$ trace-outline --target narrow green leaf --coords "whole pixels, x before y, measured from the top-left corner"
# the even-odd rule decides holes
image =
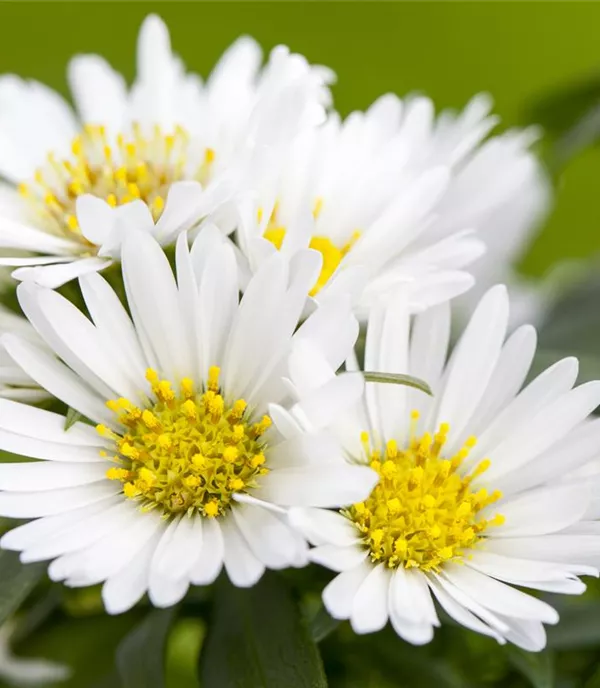
[[[154,610],[135,628],[125,637],[117,649],[116,658],[117,669],[123,688],[165,688],[165,656],[168,633],[174,616],[174,609],[167,610]]]
[[[560,623],[555,626],[547,627],[548,647],[559,650],[583,649],[600,646],[600,600],[588,599],[583,598],[565,605],[558,609],[560,616]]]
[[[432,390],[428,384],[418,378],[409,375],[401,374],[387,373],[372,371],[356,371],[362,374],[366,382],[370,382],[388,384],[394,384],[406,386],[417,389],[431,396],[433,396]]]
[[[201,658],[201,679],[204,688],[323,688],[327,686],[319,654],[298,609],[284,583],[277,574],[268,571],[257,585],[249,589],[236,588],[223,576],[217,586],[214,605],[214,616]]]
[[[25,599],[44,575],[45,567],[44,563],[22,565],[17,553],[9,551],[0,551],[0,625],[17,610]]]
[[[584,114],[557,142],[553,151],[553,159],[550,163],[559,170],[563,168],[569,161],[569,160],[588,148],[596,144],[600,139],[600,105],[597,102],[584,113]]]
[[[67,431],[84,416],[73,408],[69,407],[67,414],[65,419],[64,430]]]
[[[506,655],[511,665],[523,676],[527,678],[533,688],[553,688],[555,684],[554,677],[554,665],[552,653],[547,651],[536,653],[530,653],[511,645],[506,647]]]
[[[337,629],[341,622],[338,620],[330,616],[322,604],[321,605],[316,613],[310,623],[310,630],[312,637],[316,643],[319,643]]]

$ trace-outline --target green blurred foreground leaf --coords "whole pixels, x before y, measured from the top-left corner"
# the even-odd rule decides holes
[[[600,646],[600,600],[592,600],[583,598],[568,604],[560,605],[554,604],[558,609],[561,618],[557,625],[547,627],[548,647],[559,650],[581,649]]]
[[[1,573],[0,584],[0,625],[4,623],[9,616],[14,613],[44,575],[45,563],[22,565],[17,553],[9,551],[0,551],[0,569]]]
[[[318,650],[310,636],[299,611],[284,583],[275,573],[267,572],[258,584],[249,589],[236,588],[223,576],[217,585],[214,606],[214,616],[201,658],[201,680],[204,688],[325,688],[327,684]]]
[[[356,371],[362,374],[366,382],[371,382],[389,384],[394,384],[406,386],[419,390],[431,396],[433,396],[432,390],[426,382],[412,376],[403,374],[384,373],[373,371]]]
[[[511,665],[528,680],[533,688],[553,688],[555,684],[554,677],[554,670],[553,657],[551,653],[547,651],[536,653],[527,652],[513,646],[506,646],[506,654]]]
[[[166,645],[168,634],[174,615],[174,609],[167,610],[155,610],[146,617],[143,622],[127,635],[117,649],[116,664],[123,688],[165,688],[165,673],[164,664]]]
[[[311,634],[315,642],[319,643],[337,629],[341,622],[339,620],[332,618],[322,604],[321,605],[310,623],[310,628]]]

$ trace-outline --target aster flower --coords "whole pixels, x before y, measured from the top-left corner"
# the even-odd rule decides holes
[[[171,50],[168,29],[158,17],[150,16],[143,22],[138,41],[136,78],[132,87],[98,55],[75,56],[69,65],[68,78],[76,108],[75,113],[59,95],[42,84],[10,75],[0,78],[0,174],[11,183],[0,186],[0,248],[22,250],[36,255],[17,258],[4,254],[3,265],[24,266],[14,274],[19,280],[32,277],[50,288],[86,272],[101,269],[118,256],[118,232],[92,231],[79,221],[78,200],[87,193],[103,200],[107,206],[126,209],[116,222],[129,227],[128,204],[138,198],[146,204],[157,222],[154,234],[165,246],[236,191],[236,186],[249,177],[267,149],[284,144],[299,130],[321,120],[330,95],[325,85],[332,74],[323,68],[310,68],[305,59],[281,46],[273,50],[265,68],[261,70],[261,50],[251,38],[240,38],[224,55],[205,84],[194,74],[186,73],[182,62]],[[31,267],[59,264],[58,268]]]
[[[541,281],[527,279],[517,274],[515,266],[528,250],[548,213],[551,205],[551,190],[550,183],[535,156],[527,148],[535,139],[535,132],[527,130],[523,132],[508,132],[498,140],[492,139],[481,151],[482,162],[476,162],[470,184],[476,183],[482,168],[491,167],[494,160],[496,174],[489,176],[487,182],[494,190],[486,192],[498,195],[498,203],[482,214],[481,221],[477,223],[479,237],[485,242],[486,248],[485,254],[468,268],[475,278],[475,285],[458,299],[456,305],[465,322],[485,292],[494,284],[505,283],[508,289],[511,303],[510,322],[513,327],[527,322],[538,326],[556,296],[564,266],[560,267]],[[498,183],[500,179],[505,187],[498,192]],[[468,185],[464,192],[465,198],[469,190]]]
[[[356,290],[358,315],[365,316],[378,297],[403,285],[415,312],[465,292],[474,283],[469,271],[488,243],[496,252],[489,258],[504,265],[536,223],[547,203],[547,184],[529,147],[536,132],[509,133],[486,138],[498,120],[489,114],[491,103],[487,95],[476,96],[460,114],[444,112],[435,118],[433,102],[423,96],[401,100],[391,94],[381,97],[366,113],[354,112],[343,122],[334,112],[323,126],[301,132],[288,159],[267,168],[258,187],[257,218],[249,210],[239,227],[239,241],[251,272],[274,248],[290,252],[309,245],[324,255],[323,270],[311,293],[319,302],[340,288]],[[546,194],[537,195],[511,236],[506,236],[512,206],[535,181],[546,186]],[[511,250],[497,249],[506,242]]]
[[[9,354],[38,384],[97,425],[77,423],[66,432],[61,415],[0,399],[0,448],[42,461],[0,465],[0,515],[36,519],[5,534],[0,546],[20,551],[23,562],[51,559],[49,576],[73,587],[104,582],[103,595],[107,609],[114,613],[129,609],[147,590],[154,605],[167,606],[181,599],[190,585],[212,583],[223,565],[234,585],[251,586],[266,569],[305,565],[308,546],[288,525],[282,513],[287,506],[339,506],[366,497],[378,477],[369,468],[348,465],[333,437],[324,429],[303,433],[286,410],[286,360],[293,342],[299,338],[320,351],[335,369],[355,344],[358,328],[347,299],[308,318],[294,335],[309,289],[320,269],[320,256],[310,250],[298,255],[291,265],[276,254],[255,276],[238,304],[238,277],[233,250],[213,231],[202,232],[204,245],[189,253],[185,235],[181,235],[176,248],[177,284],[161,246],[145,232],[129,232],[123,247],[122,270],[132,320],[104,278],[94,272],[79,280],[91,321],[60,294],[27,281],[19,286],[18,297],[26,315],[55,356],[12,334],[2,339]],[[363,392],[360,379],[339,377],[304,400],[322,419],[331,418]]]
[[[338,512],[315,509],[291,510],[291,521],[317,545],[311,552],[312,560],[340,573],[324,590],[323,601],[332,617],[349,620],[358,634],[380,630],[389,620],[399,636],[415,645],[429,642],[439,622],[435,602],[458,623],[502,642],[510,641],[531,652],[545,647],[544,623],[557,623],[559,614],[548,604],[512,586],[576,595],[585,589],[579,574],[597,575],[600,547],[588,479],[573,477],[572,471],[596,456],[600,440],[600,421],[585,421],[600,401],[600,381],[573,387],[578,371],[577,360],[567,357],[541,374],[521,391],[536,348],[536,332],[530,325],[520,327],[505,341],[509,312],[506,288],[497,285],[485,294],[446,364],[450,317],[447,303],[416,316],[410,329],[406,298],[398,297],[375,309],[369,322],[365,358],[365,369],[409,373],[429,381],[436,395],[431,398],[415,391],[388,385],[367,385],[364,403],[338,429],[350,461],[373,467],[381,479],[368,498]],[[312,357],[290,361],[293,369],[304,371],[303,395],[311,385],[311,374],[320,359],[317,351]],[[325,377],[325,363],[321,363],[320,385]]]

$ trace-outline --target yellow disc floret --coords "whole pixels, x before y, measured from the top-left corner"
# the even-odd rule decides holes
[[[313,236],[309,243],[309,248],[317,251],[321,254],[323,261],[321,271],[315,283],[310,292],[311,297],[317,295],[331,278],[338,268],[341,262],[360,237],[360,231],[354,231],[348,241],[340,248],[329,238],[325,236]],[[270,242],[280,251],[286,234],[286,228],[277,224],[277,206],[275,206],[263,237]],[[323,205],[323,199],[319,198],[315,203],[313,214],[317,218]],[[263,211],[259,210],[259,223]]]
[[[257,486],[258,476],[266,474],[264,434],[272,422],[268,416],[252,424],[247,417],[245,400],[240,400],[227,405],[219,392],[219,368],[211,367],[204,392],[196,393],[189,377],[181,380],[178,394],[169,381],[160,379],[156,371],[150,369],[146,373],[157,401],[151,407],[142,409],[125,399],[110,400],[107,405],[116,415],[124,430],[118,435],[102,425],[96,427],[100,434],[113,440],[116,446],[116,455],[112,458],[118,465],[107,470],[107,479],[121,481],[125,497],[138,501],[147,509],[158,508],[167,516],[184,513],[196,513],[212,518],[222,515],[230,506],[235,494]]]
[[[370,466],[380,475],[380,481],[366,501],[354,505],[343,512],[358,527],[373,562],[381,562],[390,568],[418,568],[424,571],[438,571],[446,561],[462,559],[465,549],[473,548],[485,537],[484,532],[488,527],[501,524],[505,519],[499,514],[488,520],[481,515],[483,509],[501,498],[500,491],[488,492],[485,488],[475,489],[472,482],[489,468],[490,460],[482,460],[470,473],[460,473],[459,468],[475,443],[475,438],[469,438],[457,454],[449,458],[443,458],[442,452],[449,429],[447,424],[442,424],[435,435],[425,434],[419,438],[413,437],[408,447],[400,449],[394,440],[388,442],[382,453],[371,448],[368,433],[364,433],[361,438],[370,458]]]
[[[71,157],[59,160],[52,152],[48,155],[45,165],[37,170],[31,183],[20,185],[20,193],[32,201],[48,232],[78,240],[89,249],[93,247],[81,234],[75,212],[77,198],[83,194],[93,194],[115,207],[140,199],[147,204],[156,220],[162,213],[169,187],[174,182],[184,179],[196,179],[203,182],[208,178],[215,155],[211,149],[206,149],[204,159],[195,169],[189,170],[190,138],[183,128],[177,127],[171,132],[165,132],[157,125],[149,132],[144,132],[134,123],[129,134],[110,137],[103,126],[86,125],[71,145]]]

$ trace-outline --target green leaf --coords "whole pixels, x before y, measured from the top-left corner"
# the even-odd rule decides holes
[[[433,396],[432,390],[426,382],[412,376],[403,374],[384,373],[373,371],[364,371],[362,374],[366,382],[370,382],[402,385],[417,389],[431,396]]]
[[[311,621],[310,626],[310,630],[312,637],[316,643],[319,643],[337,629],[341,622],[338,620],[330,616],[322,604],[321,605]]]
[[[116,658],[117,669],[123,688],[165,688],[165,670],[164,665],[166,646],[168,634],[174,615],[174,609],[167,610],[154,610],[135,628],[125,637],[117,649]]]
[[[555,136],[559,136],[563,134],[589,110],[600,102],[600,75],[594,73],[591,78],[570,84],[564,88],[555,90],[537,101],[528,111],[526,120],[541,125],[548,134]]]
[[[589,600],[585,598],[562,605],[558,610],[560,614],[560,622],[555,626],[547,627],[548,648],[560,650],[581,649],[600,646],[600,600]]]
[[[547,651],[538,653],[530,653],[513,646],[506,646],[506,653],[510,663],[521,675],[528,679],[533,688],[553,688],[555,684],[554,677],[554,665],[552,653]]]
[[[65,420],[64,430],[67,431],[76,423],[84,417],[77,411],[69,406]]]
[[[565,166],[569,160],[581,152],[596,144],[600,138],[600,103],[596,103],[570,128],[564,134],[556,143],[552,154],[551,165],[559,169]]]
[[[310,636],[299,611],[283,581],[275,573],[267,572],[258,584],[249,589],[236,588],[223,576],[217,585],[214,606],[214,616],[201,658],[201,676],[203,688],[325,688],[327,684],[317,648]]]
[[[25,599],[43,577],[45,570],[45,563],[21,565],[17,552],[0,551],[0,626],[17,610]]]

